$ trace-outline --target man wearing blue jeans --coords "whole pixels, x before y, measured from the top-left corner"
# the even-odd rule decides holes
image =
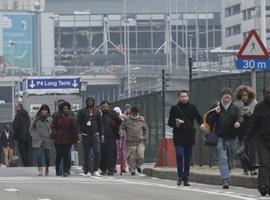
[[[211,127],[215,127],[214,130],[218,137],[217,152],[218,150],[218,161],[219,169],[222,181],[222,186],[225,190],[229,188],[230,176],[230,171],[233,166],[233,155],[235,151],[235,145],[237,133],[240,126],[240,122],[242,122],[242,118],[239,110],[237,106],[232,103],[232,92],[230,88],[224,88],[221,93],[221,98],[220,102],[217,107],[216,104],[212,110],[207,116],[207,122],[213,126]]]
[[[189,101],[188,90],[181,90],[178,94],[179,101],[176,105],[172,106],[170,112],[169,116],[168,125],[173,128],[173,139],[175,147],[176,155],[177,166],[178,178],[177,185],[181,185],[183,181],[183,186],[191,186],[188,182],[190,168],[192,156],[192,147],[195,143],[195,130],[193,127],[193,122],[195,118],[200,125],[203,129],[202,121],[203,122],[202,118],[197,109],[195,105],[191,104]]]

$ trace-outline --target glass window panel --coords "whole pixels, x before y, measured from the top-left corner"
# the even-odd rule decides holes
[[[74,15],[75,17],[75,21],[78,21],[76,20],[81,21],[79,20],[85,21],[89,21],[90,19],[90,15]]]
[[[96,47],[100,46],[103,41],[103,33],[93,33],[92,46],[94,48],[98,48]]]
[[[74,25],[74,21],[60,21],[59,24],[60,27],[73,27]]]
[[[159,48],[165,41],[165,33],[163,32],[153,32],[153,47],[155,48]]]
[[[98,20],[102,21],[103,20],[103,16],[101,15],[91,15],[90,19],[91,17],[91,20]]]
[[[138,48],[151,48],[151,33],[149,32],[139,32],[138,35]]]
[[[74,21],[74,15],[60,15],[59,19],[61,20],[59,21]]]

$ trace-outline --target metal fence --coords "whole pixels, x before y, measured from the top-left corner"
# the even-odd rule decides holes
[[[145,158],[145,162],[155,162],[158,156],[159,146],[160,141],[163,137],[164,132],[162,132],[164,124],[163,122],[162,124],[163,119],[162,118],[162,96],[161,92],[156,92],[158,93],[154,93],[132,98],[121,100],[113,103],[113,106],[117,106],[123,109],[126,104],[131,104],[131,106],[135,106],[138,107],[140,114],[144,116],[147,124],[149,128],[149,137],[147,141],[146,147]]]
[[[210,107],[214,105],[214,103],[220,100],[220,95],[222,88],[226,87],[230,87],[234,91],[238,86],[242,84],[251,85],[251,72],[245,72],[247,73],[230,74],[219,76],[204,78],[196,79],[192,80],[191,99],[192,103],[196,105],[198,109],[202,114],[209,110]],[[215,162],[215,150],[204,145],[204,141],[203,140],[204,136],[200,131],[200,134],[197,134],[196,143],[194,147],[194,155],[193,157],[194,163],[201,165],[207,164],[211,164],[211,162]],[[256,72],[256,80],[257,84],[256,90],[257,96],[257,100],[260,101],[263,99],[263,89],[270,86],[270,72],[268,71],[260,72]]]

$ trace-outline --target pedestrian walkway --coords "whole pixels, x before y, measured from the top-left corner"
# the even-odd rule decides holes
[[[221,183],[219,171],[218,167],[214,166],[215,167],[211,167],[207,166],[195,166],[191,167],[190,177],[189,178],[191,182],[204,183],[206,184],[221,185]],[[257,176],[250,176],[243,175],[243,171],[239,168],[234,168],[236,169],[231,170],[231,184],[232,186],[236,186],[250,188],[257,188]],[[145,165],[143,171],[146,175],[163,179],[177,180],[177,172],[176,168],[170,168],[166,167],[154,168],[154,165]]]

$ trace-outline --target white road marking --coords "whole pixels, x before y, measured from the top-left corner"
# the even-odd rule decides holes
[[[20,191],[18,189],[14,188],[7,188],[3,190],[10,192],[15,192]]]
[[[1,177],[0,182],[9,183],[49,183],[56,184],[60,183],[65,184],[71,184],[75,183],[82,184],[105,184],[112,184],[116,183],[123,184],[130,184],[144,186],[157,187],[178,190],[182,190],[186,191],[202,193],[215,195],[222,196],[232,197],[232,198],[248,200],[262,200],[270,198],[251,196],[253,195],[247,195],[229,191],[202,188],[198,187],[183,187],[175,186],[159,183],[152,183],[144,181],[140,179],[125,179],[118,177],[109,177],[99,176],[101,177],[93,176],[88,177],[70,177],[66,178],[60,177],[43,177],[41,180],[40,177]],[[3,189],[10,192],[15,192],[19,190],[12,188],[7,189]],[[51,200],[49,199],[38,199],[41,200]]]
[[[49,198],[45,199],[38,198],[38,200],[50,200],[52,199],[47,199]]]

